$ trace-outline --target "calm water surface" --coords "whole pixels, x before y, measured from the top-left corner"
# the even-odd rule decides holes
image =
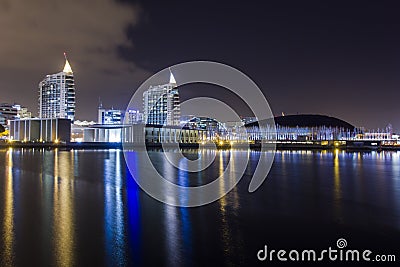
[[[278,151],[271,171],[263,185],[255,193],[249,194],[247,188],[258,159],[260,152],[250,151],[250,161],[244,177],[232,191],[222,199],[206,206],[197,208],[179,208],[166,205],[154,200],[138,188],[127,169],[123,154],[120,150],[81,150],[63,151],[55,150],[9,149],[0,151],[0,266],[222,266],[252,266],[257,264],[256,252],[265,245],[278,249],[323,248],[334,247],[338,238],[345,238],[351,248],[370,249],[377,253],[398,254],[398,244],[400,240],[400,152],[386,152],[352,153],[337,151]],[[222,173],[229,160],[229,151],[216,151],[216,161],[202,175],[182,173],[176,169],[165,171],[162,153],[155,151],[150,154],[153,161],[168,178],[179,184],[189,185],[205,183]],[[197,151],[187,151],[188,157],[197,158]]]

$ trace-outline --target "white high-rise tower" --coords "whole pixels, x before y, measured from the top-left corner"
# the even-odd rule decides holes
[[[180,107],[179,94],[176,81],[171,71],[170,72],[170,78],[169,83],[163,85],[151,86],[148,90],[143,93],[144,115],[144,120],[146,124],[160,125],[179,126],[180,124]]]
[[[63,71],[55,74],[50,74],[45,77],[39,84],[39,118],[64,118],[69,119],[73,122],[75,118],[75,90],[74,77],[72,69],[69,63],[65,53],[64,52],[65,60],[65,65]]]

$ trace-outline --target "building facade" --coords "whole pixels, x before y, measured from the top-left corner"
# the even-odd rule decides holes
[[[125,113],[123,110],[113,109],[104,109],[100,104],[98,111],[98,119],[97,123],[103,125],[112,125],[127,124],[129,125],[134,124],[138,124],[143,123],[143,113],[141,113],[137,110],[127,110]]]
[[[123,122],[123,111],[115,109],[104,109],[101,105],[98,110],[98,124],[107,125],[115,125],[122,124]]]
[[[148,90],[143,93],[144,117],[144,123],[154,125],[175,126],[179,126],[180,122],[180,105],[179,94],[174,76],[171,72],[169,83],[163,85],[151,86]]]
[[[123,128],[125,128],[121,125],[92,125],[94,126],[86,127],[82,128],[82,139],[80,139],[84,142],[95,142],[116,143],[120,143],[121,141],[121,134]]]
[[[0,123],[1,125],[6,126],[8,121],[13,120],[31,118],[31,112],[29,112],[27,108],[22,106],[18,104],[13,104],[4,103],[0,104]]]
[[[183,143],[187,144],[194,143],[192,144],[199,143],[205,139],[205,131],[201,130],[184,128],[173,126],[169,126],[163,127],[158,125],[156,126],[140,124],[133,124],[131,125],[95,125],[87,127],[76,127],[72,129],[72,142],[82,142],[119,143],[124,142],[128,144],[140,145],[145,143],[148,144],[158,144],[162,143],[171,144]]]
[[[127,124],[131,125],[134,124],[139,124],[144,123],[144,118],[143,113],[142,113],[137,110],[127,110],[127,111],[125,114],[125,119],[124,123]]]
[[[73,122],[75,118],[75,88],[73,71],[66,57],[65,58],[65,65],[63,71],[55,74],[48,74],[39,84],[39,118],[48,119],[57,118],[68,119]]]
[[[143,141],[147,144],[175,144],[179,143],[184,144],[194,144],[199,143],[205,140],[206,131],[198,129],[190,129],[186,127],[184,128],[176,126],[171,126],[151,125],[132,125],[123,127],[121,137],[123,142],[130,144],[139,144],[143,143]]]
[[[71,123],[69,119],[62,119],[59,118],[55,119],[31,119],[11,120],[10,125],[9,136],[10,140],[32,142],[32,141],[39,142],[70,142],[71,136]]]

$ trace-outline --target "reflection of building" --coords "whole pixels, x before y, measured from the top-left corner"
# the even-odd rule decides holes
[[[55,74],[51,74],[46,76],[39,84],[39,118],[62,118],[69,119],[74,122],[75,114],[75,91],[74,78],[72,70],[67,58],[65,58],[66,62],[63,71]]]
[[[17,104],[13,104],[2,103],[4,104],[0,104],[0,124],[2,125],[6,125],[8,120],[14,120],[18,119],[31,118],[31,112],[28,112],[27,108]]]
[[[70,141],[71,133],[71,123],[69,119],[61,119],[33,119],[11,120],[10,123],[10,129],[9,134],[11,140],[22,141],[57,142],[61,141],[68,142]]]
[[[170,76],[170,80],[168,84],[154,86],[150,86],[148,90],[143,93],[144,115],[144,120],[146,124],[159,125],[170,125],[179,126],[180,120],[180,109],[179,94],[174,76],[171,72]]]

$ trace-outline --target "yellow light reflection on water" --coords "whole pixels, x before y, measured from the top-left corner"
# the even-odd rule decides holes
[[[74,162],[68,157],[68,153],[61,153],[55,148],[54,155],[54,199],[53,201],[54,239],[55,257],[57,266],[74,266],[74,253],[73,249],[74,245],[74,236],[73,229],[74,225],[73,218],[74,214],[73,213],[73,177],[70,177],[71,169],[73,170],[74,166],[73,167]]]
[[[4,256],[4,262],[6,266],[13,266],[13,254],[14,232],[14,225],[13,192],[13,175],[12,171],[13,165],[13,149],[9,148],[7,152],[7,163],[6,167],[5,188],[4,210],[3,227],[3,232],[4,252],[3,250]]]
[[[222,238],[223,243],[224,247],[224,251],[225,257],[228,261],[228,266],[229,264],[229,260],[231,257],[231,232],[229,227],[226,208],[227,204],[227,195],[224,195],[219,201],[222,220],[221,224]],[[224,165],[223,161],[224,157],[223,158],[224,151],[219,151],[219,176],[223,175],[224,173]],[[219,184],[220,192],[221,196],[225,191],[225,177],[222,177],[222,179],[219,179]]]
[[[219,176],[223,175],[224,171],[223,156],[223,151],[219,151],[219,172]],[[223,194],[225,190],[225,181],[224,177],[221,179],[219,179],[219,183],[220,195],[224,195]],[[225,213],[226,200],[226,196],[225,196],[220,199],[220,209],[223,214]]]
[[[334,152],[334,199],[336,204],[335,205],[335,212],[337,217],[340,218],[341,218],[341,190],[340,171],[339,153],[339,149],[335,149]]]
[[[239,197],[237,189],[237,186],[236,186],[232,189],[231,194],[231,195],[233,199],[233,208],[236,212],[239,207],[240,200]],[[235,164],[235,158],[233,155],[230,160],[231,170],[235,170],[236,169]],[[241,179],[237,177],[236,178],[235,174],[231,174],[233,175],[230,175],[231,180],[230,183],[234,183],[235,181],[235,179]],[[248,153],[248,158],[249,156],[249,150]]]

